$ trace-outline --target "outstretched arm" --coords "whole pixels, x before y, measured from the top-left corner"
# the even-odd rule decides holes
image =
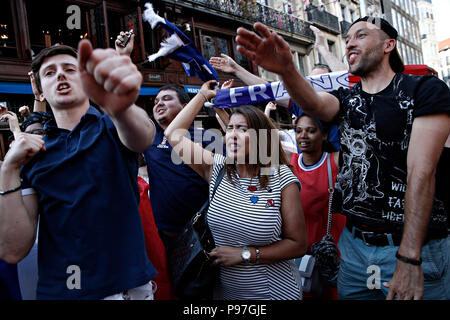
[[[216,80],[211,80],[203,84],[198,94],[182,109],[165,130],[164,134],[175,152],[180,156],[184,163],[188,165],[204,179],[209,182],[210,179],[213,161],[213,153],[203,148],[186,137],[189,128],[198,113],[201,109],[204,103],[214,97],[218,89],[217,86],[213,89],[209,88]]]
[[[211,57],[209,61],[214,68],[220,71],[231,74],[235,76],[241,80],[247,85],[263,84],[268,82],[259,77],[253,74],[235,62],[232,58],[227,55],[222,53],[220,57]]]
[[[258,22],[253,25],[255,29],[261,36],[242,27],[238,28],[236,40],[238,44],[237,50],[243,54],[266,70],[279,74],[284,84],[292,99],[306,112],[317,116],[324,121],[330,121],[334,119],[339,110],[339,100],[327,92],[316,92],[307,80],[301,76],[295,67],[290,49],[288,43],[282,39],[279,35],[271,31],[261,23]]]
[[[315,42],[314,46],[316,50],[320,53],[323,58],[328,66],[329,66],[332,72],[346,70],[348,69],[346,65],[342,62],[331,52],[325,47],[325,40],[323,35],[321,31],[316,27],[311,25],[310,28],[314,33],[315,37]]]
[[[155,131],[155,127],[153,123],[149,118],[144,110],[134,104],[138,96],[142,80],[142,75],[128,56],[120,55],[112,49],[93,49],[89,40],[81,40],[78,49],[79,70],[84,90],[91,99],[98,104],[103,111],[109,116],[116,126],[120,140],[129,149],[136,152],[142,152],[152,144]]]
[[[225,109],[221,108],[214,108],[214,109],[216,113],[216,118],[218,121],[223,131],[225,132],[229,121],[229,115]],[[231,88],[234,82],[234,78],[226,81],[221,85],[221,89],[226,89]]]

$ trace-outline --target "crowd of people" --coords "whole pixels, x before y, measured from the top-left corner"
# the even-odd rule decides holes
[[[2,108],[0,120],[8,120],[14,139],[1,165],[0,178],[0,280],[0,299],[57,299],[160,300],[179,299],[174,291],[168,258],[185,226],[209,198],[207,221],[216,246],[208,253],[214,267],[220,270],[213,298],[221,300],[381,299],[450,299],[450,239],[448,235],[448,184],[434,174],[447,172],[450,125],[450,90],[443,82],[431,75],[415,76],[403,74],[404,66],[396,47],[397,31],[384,19],[365,17],[353,22],[346,36],[346,56],[350,73],[362,78],[351,90],[342,88],[329,92],[316,92],[295,67],[289,45],[277,34],[259,22],[254,25],[255,32],[242,28],[237,29],[237,50],[264,69],[279,75],[291,97],[288,101],[270,102],[264,113],[259,107],[245,105],[227,110],[214,108],[225,136],[205,141],[205,130],[193,127],[193,121],[206,102],[212,102],[219,89],[216,80],[206,81],[192,100],[181,85],[167,85],[160,88],[154,101],[152,119],[136,103],[143,77],[129,57],[133,49],[134,33],[127,45],[120,45],[128,33],[122,31],[116,41],[116,49],[94,49],[88,39],[80,41],[78,51],[63,44],[45,48],[33,58],[30,77],[35,98],[33,112],[26,108],[20,110],[25,119],[20,127],[16,114]],[[336,289],[328,284],[320,295],[303,293],[301,274],[293,260],[311,253],[311,247],[326,234],[329,209],[333,212],[331,233],[338,250],[340,263]],[[229,56],[223,54],[210,60],[212,67],[252,85],[266,82],[240,66]],[[323,37],[315,27],[316,47],[329,65],[317,65],[310,75],[348,69],[345,65],[324,49]],[[270,114],[279,105],[293,114],[292,129],[286,132],[278,130]],[[378,269],[378,286],[368,286],[369,268],[375,265]],[[231,88],[231,80],[222,84],[221,89]],[[333,184],[331,210],[329,178]]]

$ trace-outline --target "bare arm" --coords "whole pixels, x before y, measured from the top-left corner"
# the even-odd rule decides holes
[[[218,121],[223,131],[225,132],[229,121],[229,116],[227,112],[222,108],[214,108],[214,109],[216,113],[216,118]],[[226,81],[221,85],[221,89],[227,89],[231,88],[234,82],[234,79],[231,79]]]
[[[330,121],[334,119],[339,110],[339,100],[327,92],[316,92],[312,87],[308,81],[299,74],[295,67],[290,49],[288,43],[275,33],[271,31],[261,23],[257,22],[254,27],[262,37],[253,32],[249,31],[244,28],[238,28],[236,40],[238,44],[238,48],[239,52],[255,62],[266,70],[279,74],[284,84],[292,99],[307,113],[315,115],[325,121]]]
[[[268,82],[248,71],[237,63],[230,57],[222,52],[221,57],[211,57],[209,61],[214,68],[220,71],[231,74],[235,76],[241,80],[247,85],[263,84]]]
[[[410,141],[408,149],[407,164],[408,175],[407,180],[407,187],[405,197],[405,224],[401,243],[398,251],[400,255],[413,259],[419,260],[430,219],[435,189],[435,177],[436,167],[445,142],[450,132],[450,117],[446,114],[438,114],[434,115],[422,116],[414,119]],[[424,280],[422,267],[413,265],[398,261],[393,278],[386,286],[390,288],[387,299],[393,299],[397,293],[399,299],[421,299],[424,291]]]
[[[324,59],[326,63],[330,68],[332,72],[338,71],[347,70],[347,66],[342,62],[331,52],[325,47],[325,41],[324,37],[322,33],[319,29],[314,26],[311,25],[310,28],[313,31],[315,35],[315,42],[314,46],[317,51],[318,49],[318,51]]]
[[[260,263],[271,263],[287,259],[291,259],[303,256],[306,252],[307,246],[306,229],[299,190],[297,185],[293,183],[282,190],[281,216],[283,221],[282,230],[282,240],[276,242],[270,245],[258,247],[260,251]],[[226,246],[214,248],[209,255],[215,259],[213,264],[221,266],[230,266],[242,263],[241,253],[243,248],[237,247],[231,247]],[[251,254],[250,262],[255,262],[256,258],[256,252],[255,247],[249,247]]]
[[[222,108],[214,108],[214,109],[216,113],[216,118],[220,125],[223,131],[225,132],[228,125],[229,120],[229,116],[227,112]]]
[[[127,55],[120,55],[115,51],[111,49],[99,49],[93,50],[91,43],[87,40],[82,40],[79,44],[78,51],[79,69],[83,87],[89,98],[96,102],[108,116],[110,116],[116,127],[121,141],[126,147],[135,152],[142,152],[152,144],[155,132],[155,127],[153,123],[149,118],[144,110],[134,104],[138,96],[142,80],[142,75]]]
[[[209,85],[215,82],[215,80],[211,80],[203,84],[198,94],[182,109],[165,130],[164,134],[175,152],[180,156],[184,163],[188,165],[204,179],[209,182],[210,179],[213,161],[213,153],[204,149],[185,136],[190,126],[205,102],[205,96],[208,101],[214,96],[218,88],[210,89]]]
[[[0,258],[9,263],[16,263],[25,257],[33,245],[36,233],[38,204],[37,195],[31,195],[22,197],[20,190],[3,195],[0,195]],[[0,189],[3,191],[14,189],[21,185],[20,176],[20,167],[40,150],[43,148],[44,143],[41,136],[20,133],[18,137],[7,154],[1,168],[0,181]]]

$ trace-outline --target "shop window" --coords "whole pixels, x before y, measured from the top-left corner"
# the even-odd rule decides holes
[[[300,73],[304,76],[305,76],[305,55],[302,55],[298,54],[298,64]]]
[[[246,69],[250,71],[250,65],[246,57],[242,55],[236,50],[230,51],[233,46],[231,38],[227,38],[222,36],[212,35],[214,34],[201,33],[201,41],[202,53],[204,57],[208,60],[214,56],[220,56],[221,52],[231,57],[240,65]]]
[[[236,62],[237,60],[238,64],[245,68],[247,70],[252,72],[251,67],[250,69],[250,64],[247,58],[244,56],[236,49],[235,52]]]
[[[231,39],[229,39],[215,35],[213,35],[202,33],[201,35],[201,39],[203,52],[203,56],[208,60],[214,56],[220,56],[221,53],[223,53],[230,56],[230,49],[229,51]]]
[[[115,41],[117,37],[118,34],[120,34],[120,31],[124,31],[129,30],[128,26],[124,26],[123,16],[119,14],[108,10],[107,15],[108,20],[109,40],[109,47],[111,48],[115,48]]]
[[[13,23],[13,12],[11,6],[12,1],[3,1],[6,2],[2,4],[2,8],[0,11],[0,57],[17,57],[17,53],[16,42]]]
[[[214,37],[207,35],[202,34],[201,38],[202,38],[203,57],[204,56],[208,61],[211,57],[216,56],[220,56],[221,51],[219,53],[216,47],[216,43]],[[226,52],[222,52],[225,53],[226,55]]]
[[[71,46],[77,48],[79,40],[88,37],[87,19],[90,17],[86,8],[66,2],[60,1],[53,1],[43,0],[39,1],[25,0],[26,7],[32,53],[34,56],[44,48],[57,44],[62,44]],[[67,10],[71,5],[74,10]]]

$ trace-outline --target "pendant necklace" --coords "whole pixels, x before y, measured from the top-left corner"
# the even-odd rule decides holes
[[[252,185],[253,179],[253,177],[251,177],[249,186],[248,186],[245,191],[240,182],[240,180],[242,178],[238,178],[238,183],[240,188],[249,198],[252,203],[255,204],[258,202],[259,198],[259,197],[248,192],[256,192],[257,190],[257,186]]]

